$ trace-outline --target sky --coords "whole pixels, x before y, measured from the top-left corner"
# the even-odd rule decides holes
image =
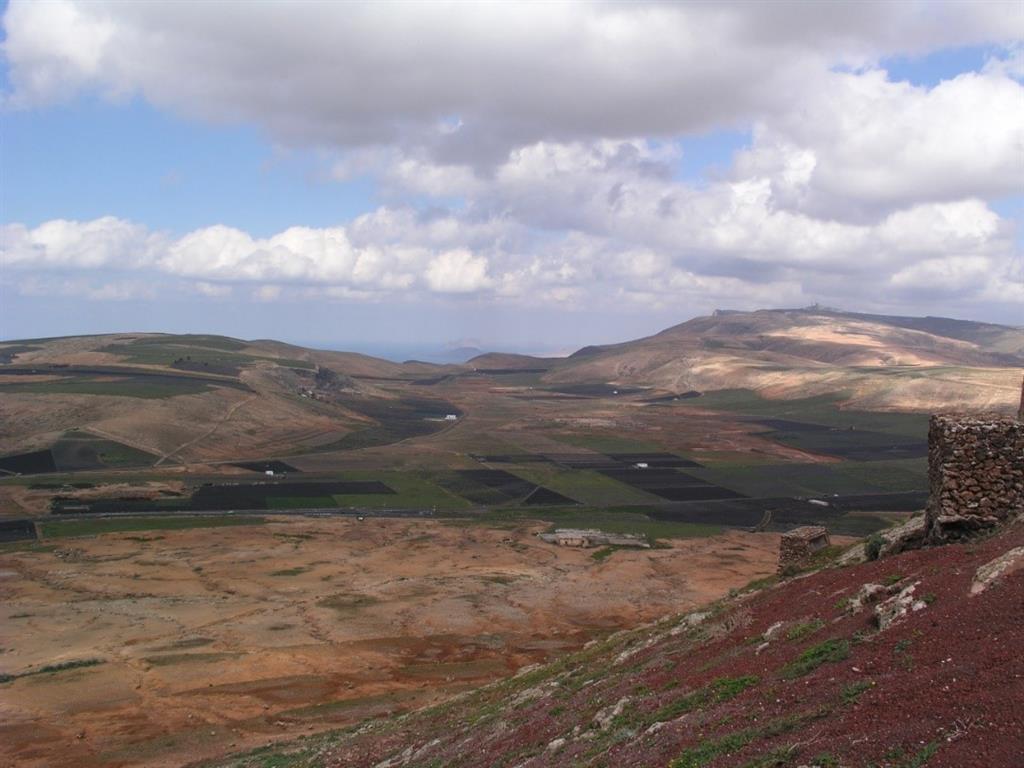
[[[220,333],[401,357],[465,346],[561,355],[583,345],[633,339],[718,308],[749,309],[824,305],[853,311],[948,316],[1024,326],[1024,2],[870,2],[563,3],[89,2],[0,2],[0,339],[127,331]]]

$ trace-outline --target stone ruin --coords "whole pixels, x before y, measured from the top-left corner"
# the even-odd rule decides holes
[[[802,526],[784,533],[780,540],[780,546],[778,566],[779,573],[783,573],[798,569],[808,564],[813,558],[814,554],[830,545],[829,535],[825,526]]]
[[[881,555],[888,555],[929,544],[940,544],[992,528],[1024,514],[1024,382],[1022,382],[1021,400],[1016,418],[992,414],[970,415],[932,415],[929,427],[929,501],[923,517],[913,517],[900,526],[881,532]],[[820,526],[804,526],[783,534],[780,544],[779,573],[791,572],[808,563],[816,551],[829,544],[826,529]],[[853,561],[864,556],[864,547],[847,552],[838,562]]]
[[[994,415],[936,415],[931,417],[929,433],[929,500],[925,517],[926,537],[929,542],[937,543],[963,537],[977,531],[994,527],[1024,511],[1024,420],[1024,392],[1018,419]]]
[[[648,542],[642,535],[623,533],[609,533],[594,529],[558,529],[552,533],[537,534],[542,541],[567,547],[590,548],[604,546],[613,546],[651,548]]]

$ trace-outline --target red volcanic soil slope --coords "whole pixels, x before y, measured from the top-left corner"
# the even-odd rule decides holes
[[[1024,764],[1024,568],[1008,570],[979,595],[970,594],[978,568],[1024,544],[1024,525],[1018,523],[994,536],[961,544],[909,552],[874,562],[825,570],[720,601],[699,613],[676,616],[639,630],[619,633],[551,664],[531,669],[450,703],[396,720],[374,722],[348,732],[323,735],[221,762],[233,766],[474,766],[530,768],[545,766],[657,766],[675,768],[719,767],[844,766],[887,768],[1013,768]],[[887,587],[881,601],[905,591],[917,608],[882,631],[877,628],[873,603],[856,610],[855,596],[870,583]]]

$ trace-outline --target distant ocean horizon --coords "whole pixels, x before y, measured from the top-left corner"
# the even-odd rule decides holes
[[[411,360],[434,363],[463,363],[478,355],[491,352],[556,357],[569,355],[573,350],[567,350],[562,348],[520,347],[491,346],[473,347],[434,344],[333,342],[296,340],[291,342],[308,348],[322,350],[359,353],[400,363]]]

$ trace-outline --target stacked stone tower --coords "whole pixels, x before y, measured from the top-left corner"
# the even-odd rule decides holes
[[[1024,512],[1024,382],[1022,382],[1022,398],[1017,418],[992,415],[936,415],[931,418],[929,434],[929,470],[930,494],[926,517],[927,538],[936,542],[957,538],[975,531],[992,527]]]

